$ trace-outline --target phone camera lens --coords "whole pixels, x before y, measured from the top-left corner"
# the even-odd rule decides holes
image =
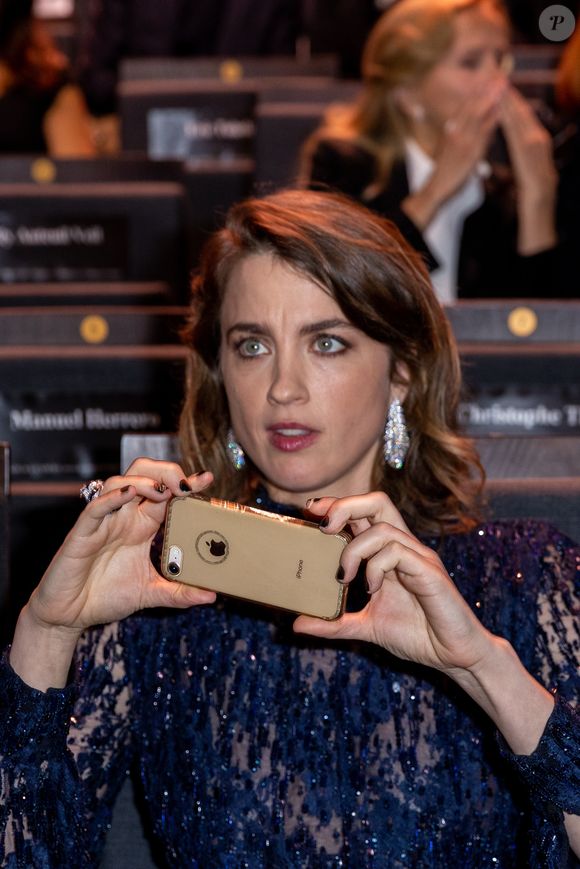
[[[174,576],[179,574],[180,572],[180,568],[178,564],[174,562],[170,562],[168,565],[168,572]]]

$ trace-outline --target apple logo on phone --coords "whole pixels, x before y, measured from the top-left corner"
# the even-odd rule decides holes
[[[195,547],[198,554],[203,561],[209,564],[219,564],[227,559],[229,552],[229,545],[227,540],[221,533],[214,530],[206,530],[199,534],[196,540]]]

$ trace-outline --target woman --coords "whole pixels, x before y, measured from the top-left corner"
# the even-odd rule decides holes
[[[302,175],[308,186],[340,189],[396,222],[410,243],[426,257],[440,301],[451,302],[458,296],[558,295],[553,283],[557,240],[554,218],[557,177],[551,154],[550,138],[522,96],[509,84],[509,34],[507,16],[499,0],[404,0],[386,11],[370,33],[363,56],[363,88],[358,104],[333,112],[304,148]],[[508,151],[510,170],[504,165],[492,169],[486,158],[494,136],[499,130]]]
[[[34,19],[32,12],[32,0],[0,0],[0,153],[46,153],[56,158],[89,157],[96,153],[91,139],[90,120],[81,92],[71,81],[67,59],[55,46],[50,35],[40,22]]]
[[[571,757],[578,748],[577,717],[567,702],[578,694],[578,626],[572,620],[579,550],[551,528],[531,522],[476,524],[477,459],[456,428],[460,367],[447,325],[423,265],[390,224],[340,196],[290,191],[236,205],[206,248],[194,287],[191,322],[186,334],[191,350],[183,415],[183,466],[139,458],[123,476],[110,478],[82,513],[21,615],[3,672],[2,793],[0,820],[7,866],[94,865],[110,818],[110,807],[130,765],[138,763],[152,827],[171,866],[331,867],[560,866],[570,843],[580,852],[577,775]],[[341,560],[351,610],[335,622],[299,617],[292,628],[293,617],[229,599],[217,602],[211,592],[163,580],[148,557],[171,495],[207,490],[287,515],[320,520],[321,533],[333,533],[348,523],[354,535]],[[530,673],[560,693],[555,699]],[[500,749],[494,742],[494,724],[503,736]]]

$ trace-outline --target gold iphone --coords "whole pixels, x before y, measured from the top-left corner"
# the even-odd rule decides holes
[[[337,619],[344,611],[347,589],[336,578],[341,552],[352,536],[345,531],[331,536],[321,533],[316,523],[283,516],[232,502],[195,495],[173,498],[168,507],[165,527],[161,567],[163,575],[167,578],[267,605],[327,619]]]

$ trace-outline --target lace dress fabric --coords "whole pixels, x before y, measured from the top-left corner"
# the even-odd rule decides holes
[[[380,649],[362,644],[330,644],[291,633],[292,616],[231,600],[185,612],[144,612],[122,622],[89,632],[79,645],[74,684],[45,694],[26,687],[4,662],[2,673],[0,835],[2,865],[12,867],[96,866],[115,797],[131,765],[137,765],[151,826],[171,867],[359,869],[518,869],[527,866],[563,869],[568,858],[562,811],[580,813],[578,778],[580,735],[574,704],[579,694],[580,632],[578,621],[580,549],[545,523],[499,522],[428,544],[437,547],[451,576],[481,620],[512,643],[528,669],[559,697],[541,744],[532,758],[515,757],[500,745],[487,717],[446,678],[430,670],[396,660]],[[536,789],[530,765],[539,770],[546,755],[560,758],[549,781]]]

